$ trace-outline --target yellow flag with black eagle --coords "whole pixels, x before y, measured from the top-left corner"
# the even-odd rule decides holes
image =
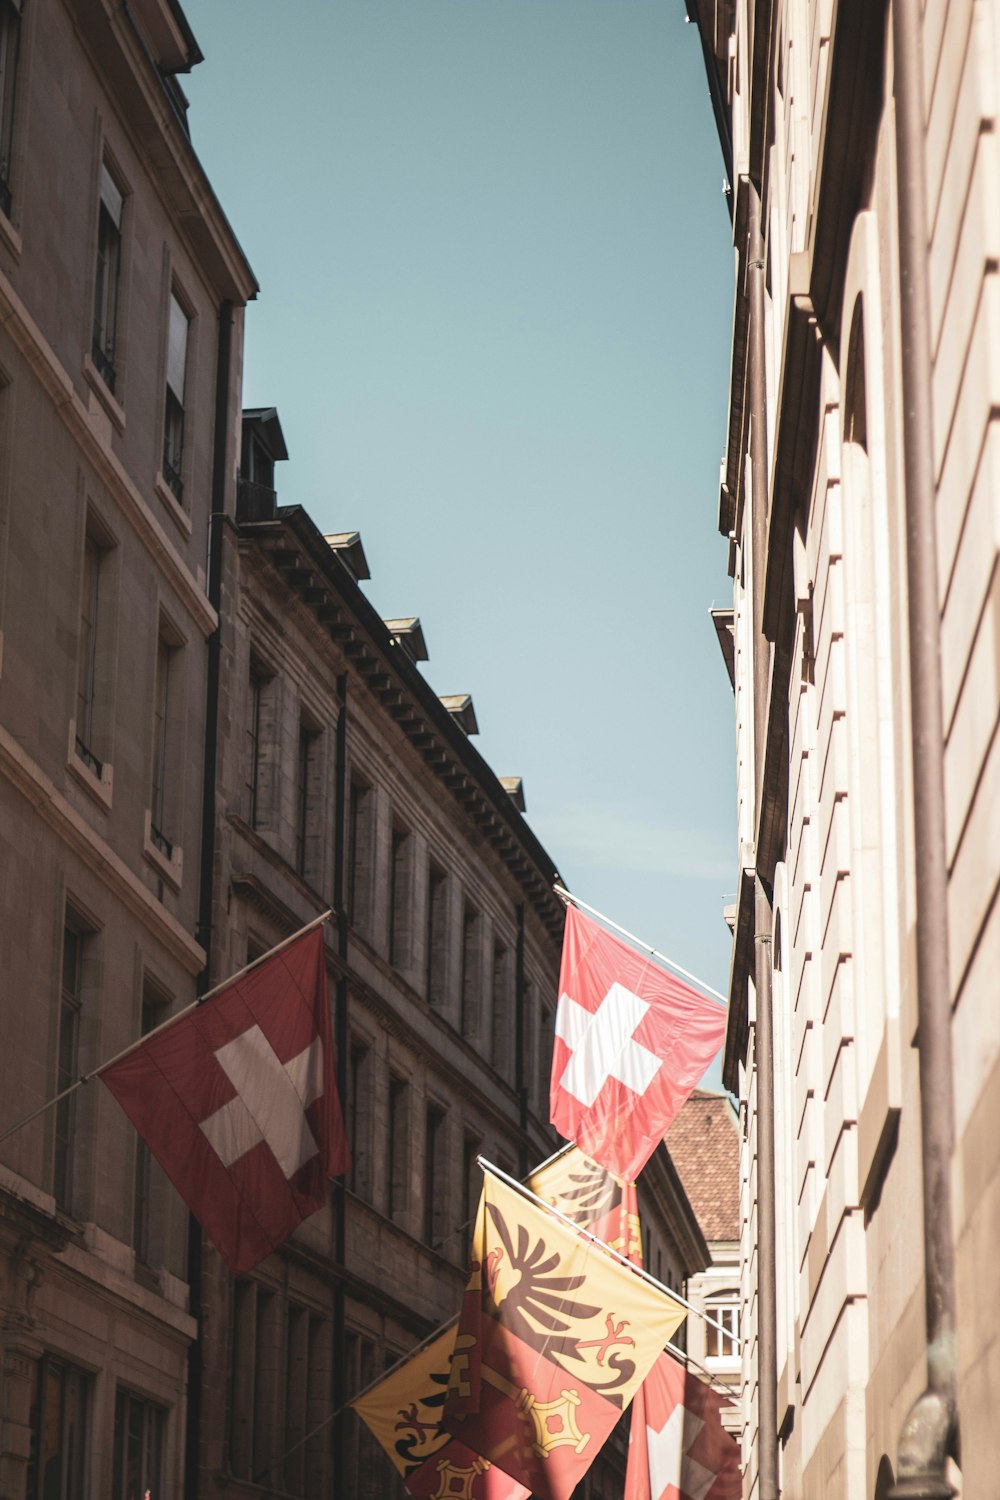
[[[444,1419],[447,1431],[542,1500],[568,1500],[664,1346],[684,1318],[686,1309],[639,1273],[487,1171],[475,1231],[471,1269],[455,1339]]]

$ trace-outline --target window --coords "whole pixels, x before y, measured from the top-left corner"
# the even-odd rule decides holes
[[[554,1009],[541,1000],[538,1009],[538,1021],[536,1034],[538,1038],[536,1057],[537,1067],[537,1094],[539,1109],[543,1114],[548,1106],[552,1065],[552,1053],[554,1033]]]
[[[734,1295],[726,1298],[709,1300],[706,1304],[706,1314],[723,1327],[719,1329],[711,1324],[705,1324],[706,1356],[710,1369],[722,1366],[732,1367],[738,1365],[740,1356],[739,1331],[739,1305]]]
[[[311,822],[310,814],[314,811],[311,800],[315,792],[314,786],[319,736],[314,728],[302,718],[299,730],[296,788],[296,834],[295,867],[299,874],[305,876],[311,873],[316,861],[311,855],[310,846],[318,834],[318,828],[310,826]]]
[[[510,966],[510,952],[502,942],[496,941],[493,946],[491,995],[492,1009],[492,1029],[493,1067],[502,1074],[506,1074],[510,1068],[511,1037]]]
[[[167,1181],[141,1136],[137,1134],[134,1177],[132,1244],[138,1261],[145,1265],[152,1265],[154,1248],[161,1252],[159,1259],[162,1263],[163,1231],[162,1215]],[[141,1034],[146,1035],[167,1019],[170,1001],[147,980],[144,986],[141,1011]]]
[[[288,1303],[286,1321],[283,1453],[283,1489],[287,1494],[318,1496],[328,1494],[329,1482],[326,1458],[331,1435],[329,1428],[314,1433],[332,1406],[332,1368],[328,1347],[330,1332],[327,1321],[305,1308]],[[277,1476],[271,1476],[270,1484],[277,1484]]]
[[[432,863],[429,868],[428,881],[426,950],[426,997],[429,1004],[440,1008],[445,1004],[447,909],[447,883],[444,871]]]
[[[96,752],[98,746],[103,749],[104,711],[107,695],[103,690],[107,674],[106,650],[108,630],[106,616],[109,549],[104,546],[88,524],[84,545],[82,591],[81,595],[75,745],[77,755],[98,778],[103,772],[103,763]]]
[[[162,1463],[166,1412],[160,1408],[123,1389],[119,1389],[116,1394],[115,1421],[113,1500],[160,1500],[164,1494]]]
[[[352,1410],[346,1418],[344,1494],[355,1500],[395,1500],[408,1494],[387,1454],[365,1423]],[[346,1341],[346,1380],[348,1390],[360,1392],[374,1381],[378,1373],[375,1346],[371,1338],[349,1330]]]
[[[461,987],[462,1007],[462,1033],[468,1039],[474,1039],[479,1036],[480,1020],[480,956],[479,952],[480,922],[478,912],[466,902],[463,911]]]
[[[116,183],[107,165],[103,162],[101,174],[92,353],[93,362],[111,393],[115,391],[117,325],[122,242],[122,226],[124,195]]]
[[[450,1231],[447,1209],[446,1150],[446,1116],[444,1110],[433,1104],[429,1104],[426,1113],[424,1152],[424,1240],[433,1247],[438,1249],[443,1239]]]
[[[255,657],[251,657],[246,728],[245,785],[245,801],[247,821],[254,830],[270,827],[271,800],[269,772],[272,763],[268,753],[275,712],[274,695],[274,677]]]
[[[536,987],[530,982],[524,985],[523,1014],[524,1018],[523,1027],[524,1053],[523,1058],[523,1085],[529,1107],[541,1114],[542,1106],[538,1092],[537,1039],[536,1031],[538,1002]]]
[[[62,973],[59,1014],[56,1093],[60,1093],[74,1084],[80,1075],[79,1056],[80,1018],[83,994],[83,955],[87,937],[76,920],[68,916],[63,935]],[[57,1103],[55,1115],[54,1194],[58,1207],[71,1212],[73,1192],[73,1143],[76,1114],[76,1093],[71,1093]]]
[[[390,1074],[389,1090],[388,1189],[387,1213],[390,1218],[396,1218],[405,1211],[407,1204],[408,1168],[408,1132],[409,1094],[407,1081]]]
[[[183,499],[182,463],[184,443],[185,387],[190,320],[175,293],[171,291],[168,319],[168,334],[162,474],[165,481],[179,502]]]
[[[0,0],[0,208],[9,219],[12,205],[12,163],[14,116],[21,16],[21,0]]]
[[[371,1114],[371,1051],[368,1044],[352,1038],[350,1049],[348,1083],[348,1123],[352,1157],[349,1184],[352,1191],[365,1198],[370,1198],[371,1190],[370,1161]]]
[[[320,1425],[332,1406],[331,1334],[327,1319],[251,1281],[241,1278],[234,1283],[230,1393],[230,1467],[233,1475],[274,1492],[316,1496],[329,1493],[332,1427]]]
[[[364,930],[368,924],[370,909],[373,794],[371,786],[358,778],[351,781],[349,794],[347,867],[348,907],[352,926]]]
[[[410,945],[410,856],[411,840],[408,831],[396,824],[392,829],[390,855],[389,925],[389,961],[397,968],[404,968],[409,961]]]
[[[86,1469],[89,1414],[89,1376],[65,1361],[46,1355],[33,1368],[30,1418],[31,1442],[25,1489],[26,1500],[84,1500],[86,1489]]]
[[[463,1141],[462,1221],[463,1226],[462,1247],[462,1261],[467,1264],[471,1256],[471,1251],[475,1217],[477,1212],[482,1185],[482,1173],[477,1160],[482,1148],[482,1141],[477,1137],[466,1134]]]
[[[281,1366],[281,1333],[280,1310],[276,1296],[249,1280],[236,1280],[234,1287],[231,1390],[230,1462],[234,1477],[260,1482],[269,1472],[269,1466],[279,1455],[276,1421],[278,1410],[278,1379]]]
[[[171,748],[172,732],[171,713],[175,711],[175,703],[180,650],[170,638],[161,622],[158,638],[154,686],[153,738],[150,816],[151,820],[150,836],[153,843],[168,860],[173,856],[173,844],[165,831],[170,823],[171,832],[175,832],[168,799],[168,789],[173,781]]]

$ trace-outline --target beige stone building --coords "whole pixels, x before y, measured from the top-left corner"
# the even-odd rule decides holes
[[[198,925],[207,642],[217,623],[205,580],[210,511],[234,506],[242,308],[256,284],[190,145],[179,78],[200,57],[179,8],[169,0],[133,0],[129,7],[76,0],[6,0],[0,8],[0,974],[2,1131],[194,995],[206,955]],[[7,1497],[135,1496],[153,1474],[159,1495],[182,1491],[188,1352],[195,1333],[187,1281],[187,1213],[163,1184],[112,1098],[94,1081],[0,1145],[0,1492]]]
[[[735,587],[732,617],[718,622],[730,650],[736,699],[739,869],[725,1080],[740,1099],[742,1129],[743,1435],[746,1495],[804,1497],[993,1495],[1000,1466],[1000,1313],[995,1244],[1000,1218],[1000,1007],[997,1002],[1000,757],[996,668],[1000,426],[1000,163],[997,156],[1000,13],[996,0],[776,0],[763,4],[687,0],[701,35],[730,183],[736,274],[730,413],[718,513]]]

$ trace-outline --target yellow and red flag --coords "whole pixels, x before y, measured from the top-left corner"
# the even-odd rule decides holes
[[[457,1330],[454,1324],[351,1404],[393,1462],[411,1495],[436,1500],[523,1500],[529,1492],[518,1482],[477,1455],[455,1438],[440,1424]]]
[[[538,1500],[568,1500],[668,1339],[684,1319],[684,1308],[637,1273],[487,1171],[475,1231],[472,1266],[455,1340],[444,1420],[452,1434],[526,1487]]]
[[[528,1188],[545,1202],[637,1264],[641,1264],[641,1243],[635,1182],[624,1181],[586,1156],[578,1147],[571,1147],[537,1170],[528,1180]]]

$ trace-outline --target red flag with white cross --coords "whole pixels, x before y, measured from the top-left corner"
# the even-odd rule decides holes
[[[661,1353],[632,1403],[631,1431],[624,1500],[740,1500],[742,1490],[738,1445],[722,1424],[722,1410],[730,1404],[670,1356]]]
[[[565,1139],[574,1141],[587,1156],[625,1181],[634,1181],[725,1039],[726,1010],[569,906],[566,915],[550,1092],[550,1119]]]
[[[322,928],[314,928],[101,1071],[100,1075],[233,1272],[246,1272],[288,1237],[296,1225],[327,1203],[327,1179],[348,1169],[351,1162],[335,1083]]]

